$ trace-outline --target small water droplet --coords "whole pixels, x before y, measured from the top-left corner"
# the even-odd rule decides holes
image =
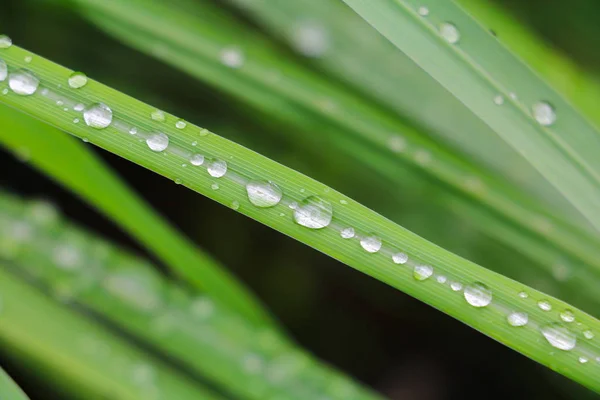
[[[296,210],[294,210],[294,221],[300,225],[312,229],[319,229],[327,227],[331,222],[333,214],[333,207],[329,202],[317,196],[310,196],[305,199],[302,202]]]
[[[546,300],[542,300],[537,303],[539,308],[544,311],[548,311],[552,310],[552,305]]]
[[[433,272],[433,268],[431,266],[427,265],[417,265],[416,267],[415,265],[413,272],[413,276],[416,280],[421,281],[423,281],[427,279],[432,276]]]
[[[579,363],[584,364],[588,363],[589,359],[583,356],[580,356],[578,359]]]
[[[528,322],[528,314],[523,312],[512,312],[507,316],[507,320],[508,322],[511,326],[520,327],[526,325]]]
[[[32,56],[26,56],[24,59],[25,63],[31,63],[32,59]]]
[[[312,20],[302,21],[295,27],[292,38],[292,42],[295,49],[304,56],[316,58],[323,56],[329,47],[330,43],[328,32],[325,26],[320,22]]]
[[[378,252],[381,248],[382,246],[382,242],[380,238],[376,236],[372,235],[373,236],[368,236],[361,239],[360,242],[361,247],[366,251],[370,253],[374,253]]]
[[[127,267],[111,273],[104,278],[102,285],[110,294],[142,311],[149,312],[157,309],[163,303],[160,294],[163,289],[163,285],[161,280],[156,274],[141,268]]]
[[[202,128],[201,130],[200,128],[199,135],[203,137],[209,135],[210,131],[204,128]]]
[[[517,100],[518,98],[517,94],[513,92],[511,92],[510,94],[509,92],[509,97],[514,100]]]
[[[447,22],[442,22],[439,27],[439,32],[442,37],[448,42],[452,44],[457,43],[460,39],[460,33],[458,29],[454,24]]]
[[[193,146],[197,146],[197,141],[194,141],[190,144]]]
[[[403,151],[406,147],[406,142],[404,138],[400,136],[394,135],[395,136],[391,136],[388,140],[388,146],[390,150],[396,153],[399,153]]]
[[[57,208],[52,204],[46,201],[40,200],[33,200],[28,206],[27,214],[31,217],[33,222],[38,225],[48,227],[56,225],[58,222],[60,217]]]
[[[220,187],[217,183],[213,183],[211,186],[212,189],[214,190],[218,190]]]
[[[447,280],[447,277],[443,275],[439,275],[436,277],[436,281],[441,284],[445,284]]]
[[[492,299],[492,292],[485,284],[478,282],[471,284],[466,286],[463,294],[467,302],[471,305],[475,307],[486,307],[491,303]]]
[[[5,88],[5,89],[2,90],[2,94],[4,95],[8,94],[9,90]]]
[[[523,291],[518,294],[518,295],[520,298],[525,299],[529,297],[529,295],[525,292]]]
[[[0,49],[6,49],[11,47],[12,45],[12,39],[6,35],[0,35]]]
[[[176,178],[175,181],[176,184],[180,185],[182,182],[183,181],[179,178]]]
[[[399,252],[394,254],[393,253],[392,258],[393,262],[397,264],[405,264],[408,260],[408,255],[402,252]]]
[[[162,110],[156,109],[151,112],[151,119],[155,121],[161,122],[165,121],[165,114]]]
[[[546,325],[541,328],[541,332],[548,342],[554,347],[561,350],[567,351],[571,350],[576,346],[577,342],[576,336],[569,330],[565,327],[558,323],[551,323]]]
[[[355,232],[354,228],[350,227],[341,229],[340,236],[345,239],[349,239],[355,237]]]
[[[235,47],[227,47],[222,50],[220,54],[220,59],[223,64],[231,68],[239,68],[243,65],[245,61],[245,57],[243,52],[239,48]]]
[[[556,113],[552,105],[546,102],[538,102],[533,105],[532,109],[533,115],[536,120],[540,125],[545,126],[549,126],[555,123],[556,119]]]
[[[130,127],[129,134],[133,135],[136,135],[138,133],[138,129],[136,127],[132,127],[131,129]]]
[[[203,164],[205,159],[205,158],[203,155],[199,154],[193,154],[190,158],[190,163],[195,166],[199,166]]]
[[[150,135],[146,140],[147,145],[152,151],[157,152],[161,152],[168,148],[169,142],[169,138],[166,134],[162,133],[156,133]]]
[[[208,173],[213,177],[218,178],[219,178],[225,175],[227,171],[228,167],[227,162],[222,160],[215,160],[210,162],[207,168]]]
[[[102,129],[108,127],[112,122],[113,114],[111,109],[106,105],[102,103],[96,103],[85,109],[83,113],[84,120],[87,125],[93,128],[98,129]]]
[[[85,108],[84,104],[80,103],[79,103],[74,106],[73,105],[73,110],[78,112],[82,112]]]
[[[68,83],[71,88],[78,89],[83,87],[88,83],[88,79],[86,75],[82,72],[73,72],[69,77],[68,79]]]
[[[594,333],[590,330],[585,330],[583,333],[584,337],[587,339],[593,339],[595,337]]]
[[[457,282],[452,282],[450,285],[451,289],[454,291],[458,291],[462,290],[463,286],[461,283]]]
[[[565,322],[573,322],[575,319],[574,313],[570,310],[566,309],[568,310],[565,310],[560,313],[560,318]]]
[[[32,73],[23,69],[21,69],[14,72],[10,73],[8,77],[10,89],[15,93],[19,95],[26,96],[34,94],[37,90],[39,85],[39,79]]]
[[[79,267],[82,260],[82,255],[78,249],[70,245],[60,245],[54,249],[53,256],[53,260],[56,266],[64,270],[73,270]]]
[[[60,100],[57,100],[56,103],[56,105],[60,106],[64,105],[64,101]]]
[[[278,185],[273,182],[261,180],[262,181],[251,181],[245,185],[249,201],[255,206],[263,208],[273,207],[280,203],[283,196],[283,192]]]
[[[348,201],[344,199],[341,199],[339,202],[341,203],[339,204],[346,205],[348,204]]]
[[[231,204],[231,208],[235,210],[238,210],[240,206],[240,203],[238,201],[234,200]]]
[[[73,123],[77,124],[81,121],[77,118],[74,118],[73,121]]]
[[[504,97],[502,95],[498,95],[494,97],[494,102],[496,105],[500,105],[504,104]]]
[[[423,6],[420,6],[418,10],[419,15],[424,16],[428,16],[429,14],[429,9],[427,7]]]
[[[185,121],[180,120],[178,121],[177,121],[175,125],[177,129],[184,129],[187,125]]]
[[[4,60],[0,59],[0,82],[5,80],[8,74],[8,68],[6,63]]]

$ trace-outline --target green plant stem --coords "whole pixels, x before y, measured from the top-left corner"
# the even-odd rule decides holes
[[[27,395],[21,390],[4,370],[0,367],[0,398],[4,400],[28,400]]]

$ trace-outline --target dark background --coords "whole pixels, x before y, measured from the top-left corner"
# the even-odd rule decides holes
[[[222,262],[253,289],[300,343],[320,357],[395,399],[567,399],[596,397],[584,389],[453,319],[408,296],[357,272],[293,240],[152,173],[104,152],[97,151],[136,190],[169,220]],[[379,184],[367,179],[352,162],[341,157],[332,162],[317,149],[299,147],[277,133],[277,127],[253,116],[253,112],[226,95],[115,41],[64,8],[56,7],[52,1],[18,0],[0,0],[0,32],[8,34],[21,46],[73,69],[82,70],[95,79],[217,132],[326,183],[383,213],[390,207],[371,195],[369,188]],[[591,71],[600,70],[600,2],[595,0],[498,0],[507,5],[523,23],[529,24],[549,41]],[[143,250],[95,211],[5,151],[0,150],[0,186],[23,195],[51,199],[73,220],[143,254]],[[445,237],[456,236],[468,243],[469,257],[477,261],[502,250],[468,226],[461,226],[457,233],[453,219],[441,219],[432,227],[428,221],[437,210],[426,203],[428,187],[422,186],[418,208],[409,202],[395,206],[395,220],[438,244],[450,246]],[[36,380],[34,372],[9,363],[6,368],[34,399],[50,399],[56,397],[43,383]],[[386,196],[378,188],[378,197]],[[454,243],[457,253],[461,246]]]

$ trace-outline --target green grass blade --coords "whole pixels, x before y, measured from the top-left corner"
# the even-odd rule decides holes
[[[30,163],[62,184],[96,207],[153,252],[180,276],[192,284],[219,299],[257,324],[271,323],[270,318],[248,291],[223,269],[218,263],[195,247],[191,242],[171,226],[120,180],[114,172],[90,151],[79,142],[56,129],[26,116],[17,114],[6,106],[0,105],[0,118],[3,128],[0,132],[0,143],[17,152],[25,152]]]
[[[140,351],[100,326],[66,310],[31,287],[10,274],[3,263],[0,267],[0,294],[3,302],[2,317],[3,322],[0,326],[0,342],[3,346],[3,351],[10,353],[16,360],[34,362],[37,369],[44,374],[47,381],[73,398],[90,399],[124,399],[157,398],[200,399],[215,400],[219,398]]]
[[[533,201],[520,195],[505,184],[444,149],[439,143],[429,140],[413,128],[355,96],[342,90],[327,79],[286,61],[285,57],[214,9],[201,2],[203,8],[196,8],[181,0],[167,6],[158,4],[148,7],[146,3],[137,0],[113,1],[79,0],[83,11],[92,21],[126,42],[196,76],[207,80],[293,125],[297,125],[307,132],[324,132],[334,137],[339,147],[397,184],[400,178],[393,173],[394,165],[390,160],[405,163],[461,193],[469,200],[483,203],[495,217],[508,219],[520,229],[551,243],[582,263],[600,270],[599,244],[598,239],[572,228],[569,222],[562,221]],[[224,49],[232,49],[232,42],[237,45],[246,59],[241,68],[231,68],[223,63],[221,57]],[[364,156],[370,146],[380,149],[382,155],[373,157]],[[352,142],[347,138],[351,135],[357,139]]]
[[[0,398],[4,400],[27,400],[28,398],[26,394],[21,390],[4,370],[0,367]]]
[[[125,330],[139,340],[152,345],[171,359],[195,372],[203,375],[237,398],[252,399],[267,399],[277,397],[314,399],[318,398],[375,400],[381,397],[366,390],[327,366],[321,364],[272,329],[264,327],[257,328],[210,297],[193,295],[161,277],[148,263],[123,251],[104,241],[61,221],[48,225],[39,225],[29,211],[35,203],[27,205],[18,200],[0,196],[0,247],[0,256],[15,265],[15,270],[43,286],[58,299],[86,307]],[[26,232],[30,234],[20,237],[14,232]],[[69,265],[68,260],[79,260]],[[60,257],[70,253],[70,258]]]
[[[600,135],[572,107],[476,22],[453,2],[432,0],[423,2],[414,0],[343,0],[462,102],[536,167],[544,177],[556,187],[596,228],[600,230],[600,203],[596,201],[600,194],[600,164],[597,155],[600,150]],[[545,102],[553,108],[556,119],[545,126],[534,119],[533,107],[540,102]],[[431,11],[426,17],[420,16],[418,9],[425,6]],[[495,96],[503,96],[504,104],[499,107],[494,101]],[[449,31],[447,40],[437,31],[443,27]],[[514,91],[517,98],[510,97]]]
[[[0,101],[160,174],[279,231],[437,308],[495,339],[596,391],[600,391],[600,363],[595,361],[583,364],[577,360],[593,360],[600,355],[600,321],[578,310],[573,311],[580,324],[557,328],[552,324],[561,324],[560,314],[572,306],[479,266],[434,245],[332,189],[299,173],[190,123],[182,124],[174,115],[166,114],[159,121],[151,118],[154,108],[92,80],[84,88],[77,90],[65,87],[70,71],[38,56],[25,65],[23,59],[31,54],[13,45],[0,53],[7,62],[11,74],[8,80],[18,89],[15,68],[26,66],[41,80],[34,94],[24,97],[11,91],[0,97]],[[247,184],[267,185],[273,181],[282,191],[280,202],[271,203],[278,195],[253,197],[254,203],[249,200]],[[74,119],[82,114],[74,109],[80,103],[84,104],[87,118],[100,114],[100,123],[94,128],[81,121],[75,124]],[[514,311],[527,312],[529,323],[524,327],[511,326],[506,319]],[[255,206],[256,200],[268,200],[270,207]],[[108,104],[113,114],[95,104],[100,102]],[[488,296],[481,283],[492,292],[492,301],[488,303]],[[204,157],[203,163],[197,162],[196,154]],[[528,294],[525,299],[518,295],[522,290]],[[550,342],[543,334],[550,329]],[[586,339],[588,330],[596,338]],[[552,308],[552,312],[547,311],[546,300]],[[347,229],[352,228],[355,235],[349,235]],[[271,188],[268,193],[278,193],[277,189]],[[406,254],[407,258],[399,256],[399,252]],[[129,132],[136,127],[135,135]]]

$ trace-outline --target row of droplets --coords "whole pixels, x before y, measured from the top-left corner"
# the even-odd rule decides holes
[[[310,229],[322,229],[330,226],[333,218],[333,207],[330,202],[318,196],[308,196],[299,203],[290,202],[288,206],[294,210],[293,219],[297,224]],[[267,180],[246,180],[245,184],[248,200],[255,206],[261,208],[271,208],[280,204],[284,196],[282,189],[274,182]],[[442,284],[449,283],[450,288],[457,292],[462,290],[467,303],[475,307],[486,307],[492,303],[492,292],[484,283],[476,282],[466,286],[443,275],[438,275],[435,280]],[[76,111],[82,112],[85,123],[90,127],[96,129],[103,129],[113,124],[113,113],[109,106],[99,103],[86,107],[79,103],[72,108]],[[21,69],[8,74],[9,86],[13,92],[19,95],[27,96],[35,94],[39,86],[39,79],[29,71]],[[572,350],[576,344],[576,336],[569,330],[553,323],[542,328],[542,333],[551,345],[562,350]],[[169,148],[169,137],[162,132],[148,134],[145,139],[149,149],[155,152],[161,152]],[[360,245],[367,253],[377,253],[383,248],[383,242],[375,235],[359,236]],[[228,163],[222,160],[211,160],[205,168],[212,177],[221,178],[228,173]],[[426,281],[434,275],[434,268],[428,265],[416,264],[413,269],[413,277],[418,281]],[[511,326],[524,326],[529,322],[527,314],[519,311],[508,314],[507,319]],[[87,77],[83,73],[75,72],[68,79],[69,86],[74,89],[83,88],[87,83]],[[409,256],[402,252],[392,252],[392,261],[396,264],[408,264]],[[205,165],[205,156],[195,153],[188,156],[188,161],[195,166]],[[358,237],[352,227],[339,228],[341,237],[347,239]],[[165,117],[163,111],[157,110],[150,115],[154,121],[164,121]],[[7,73],[6,63],[0,61],[0,81],[5,80]],[[170,149],[176,154],[189,154],[186,150],[175,148]],[[550,311],[546,302],[539,302],[539,306],[541,310]],[[133,135],[144,135],[134,127],[127,131]],[[178,121],[176,127],[183,130],[187,124],[183,121]],[[51,97],[49,89],[43,89],[43,95]],[[584,335],[587,339],[594,336],[587,330]],[[59,100],[57,104],[62,105],[65,101]],[[213,189],[217,189],[219,185],[213,184]],[[240,207],[238,202],[234,208]]]

